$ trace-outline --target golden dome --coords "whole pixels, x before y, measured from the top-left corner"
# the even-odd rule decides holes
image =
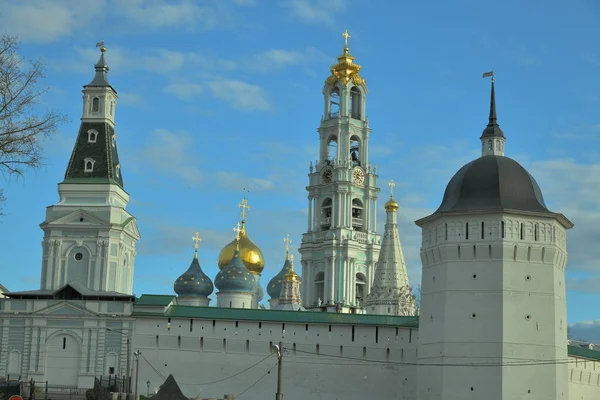
[[[366,90],[366,82],[359,74],[361,67],[360,65],[354,63],[355,57],[349,54],[348,39],[350,36],[346,30],[342,35],[345,39],[345,45],[343,50],[343,54],[338,57],[338,63],[331,67],[331,75],[326,80],[326,84],[334,85],[338,80],[345,86],[351,81],[356,85],[364,85]]]
[[[392,198],[390,198],[390,199],[385,205],[385,210],[388,211],[396,212],[398,210],[399,206],[397,202]]]
[[[290,257],[291,264],[289,270],[285,275],[284,279],[289,282],[290,281],[300,281],[300,277],[299,276],[295,271],[293,267],[293,258],[294,260],[293,253]]]
[[[260,274],[264,268],[265,263],[263,255],[259,247],[254,244],[247,236],[245,225],[245,220],[242,220],[239,243],[239,251],[240,257],[243,263],[249,271],[255,274]],[[221,251],[218,258],[218,264],[220,271],[227,266],[233,258],[237,248],[237,240],[235,239],[224,247]]]

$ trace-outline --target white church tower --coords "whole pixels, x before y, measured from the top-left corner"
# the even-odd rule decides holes
[[[125,192],[117,148],[114,117],[118,95],[107,79],[108,67],[104,57],[105,49],[102,45],[100,58],[95,67],[96,72],[93,80],[83,88],[83,112],[80,128],[64,179],[58,186],[59,202],[47,208],[46,219],[40,226],[44,232],[41,289],[55,290],[67,284],[76,282],[96,291],[113,291],[126,294],[132,294],[135,245],[140,236],[135,219],[126,209],[130,196]]]
[[[366,104],[367,88],[365,80],[359,75],[360,65],[354,63],[354,57],[349,54],[348,33],[344,31],[345,43],[342,55],[338,56],[338,63],[331,67],[331,75],[326,80],[323,91],[324,99],[324,115],[319,129],[320,151],[319,159],[314,166],[310,165],[308,192],[308,226],[300,247],[303,283],[303,300],[307,308],[319,306],[321,310],[343,312],[364,312],[364,301],[371,285],[382,239],[376,232],[377,228],[376,217],[378,188],[376,170],[369,162],[368,142],[371,132],[366,114]]]
[[[567,328],[565,295],[566,233],[573,225],[564,215],[549,211],[544,202],[540,188],[532,176],[517,162],[504,156],[505,137],[496,120],[494,84],[493,80],[489,123],[481,136],[482,156],[461,168],[449,182],[440,207],[431,215],[415,222],[422,228],[421,260],[423,264],[419,329],[417,398],[421,400],[457,400],[470,399],[511,400],[515,399],[548,400],[568,400],[567,363]]]
[[[413,316],[415,312],[415,298],[409,283],[407,269],[401,245],[398,226],[397,217],[399,206],[393,197],[394,182],[390,180],[390,200],[385,204],[386,216],[386,221],[384,235],[371,290],[366,301],[367,314]]]

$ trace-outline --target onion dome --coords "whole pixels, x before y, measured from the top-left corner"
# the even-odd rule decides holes
[[[289,238],[289,233],[283,240],[285,243],[285,261],[283,266],[279,273],[272,278],[269,282],[267,288],[267,292],[271,298],[279,298],[281,293],[282,283],[288,273],[293,270],[293,255],[290,255],[289,252],[291,240]]]
[[[252,293],[255,289],[256,281],[254,276],[245,266],[240,256],[240,251],[235,250],[231,260],[217,275],[215,279],[215,285],[220,291],[241,292]]]
[[[399,207],[398,203],[394,200],[393,195],[393,190],[395,186],[395,184],[393,180],[392,179],[389,183],[390,191],[390,197],[389,201],[385,203],[385,210],[387,211],[396,212],[400,208]]]
[[[245,224],[245,218],[246,210],[250,208],[245,197],[238,206],[242,209],[241,231],[239,241],[239,254],[242,261],[248,270],[255,274],[259,274],[263,271],[265,263],[263,255],[259,247],[254,244],[247,236]],[[237,244],[237,239],[235,239],[224,247],[221,251],[218,258],[218,265],[221,270],[225,268],[232,259],[235,252],[238,249]]]
[[[196,232],[196,236],[192,239],[196,242],[195,246],[194,257],[187,271],[182,274],[174,283],[174,291],[180,296],[189,296],[208,297],[214,290],[213,284],[209,277],[202,271],[198,258],[198,243],[202,240]]]

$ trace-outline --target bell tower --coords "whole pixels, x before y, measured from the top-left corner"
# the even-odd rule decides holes
[[[308,204],[308,225],[300,247],[303,282],[303,297],[306,308],[320,308],[324,311],[362,313],[365,299],[371,286],[382,239],[376,232],[377,228],[376,216],[378,191],[376,168],[369,163],[368,144],[371,131],[366,114],[367,84],[359,74],[362,67],[354,62],[354,57],[349,53],[348,40],[351,36],[345,30],[343,54],[337,58],[338,62],[331,67],[331,75],[327,78],[323,89],[324,103],[324,113],[318,130],[320,146],[319,159],[309,167]]]
[[[39,226],[44,230],[41,290],[55,290],[67,284],[77,283],[95,291],[112,291],[132,295],[134,258],[136,254],[135,245],[140,236],[135,219],[126,209],[130,197],[124,189],[124,183],[118,153],[114,119],[117,94],[108,81],[108,68],[104,55],[106,49],[101,41],[101,55],[95,66],[95,77],[83,90],[83,110],[80,128],[67,168],[64,181],[58,184],[59,202],[47,208],[45,221]]]

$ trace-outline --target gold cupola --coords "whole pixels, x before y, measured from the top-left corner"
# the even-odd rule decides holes
[[[338,80],[345,86],[351,81],[356,85],[362,85],[366,88],[366,82],[359,74],[361,67],[360,65],[354,63],[355,57],[349,54],[348,39],[351,37],[346,30],[342,35],[344,38],[344,45],[343,54],[338,57],[338,63],[331,67],[331,75],[326,79],[325,84],[334,85]]]
[[[259,247],[254,244],[247,236],[245,216],[246,218],[246,212],[250,207],[247,201],[244,197],[239,205],[237,206],[241,208],[241,230],[239,234],[239,255],[243,263],[249,271],[256,275],[260,275],[264,268],[265,263],[263,255]],[[221,251],[218,258],[218,266],[220,270],[226,267],[232,260],[237,249],[238,243],[237,239],[235,239],[224,247]]]
[[[399,208],[399,207],[398,203],[394,200],[393,195],[393,190],[395,186],[395,184],[393,180],[392,179],[389,183],[390,191],[390,197],[389,201],[385,203],[385,207],[384,205],[386,211],[397,212]]]

